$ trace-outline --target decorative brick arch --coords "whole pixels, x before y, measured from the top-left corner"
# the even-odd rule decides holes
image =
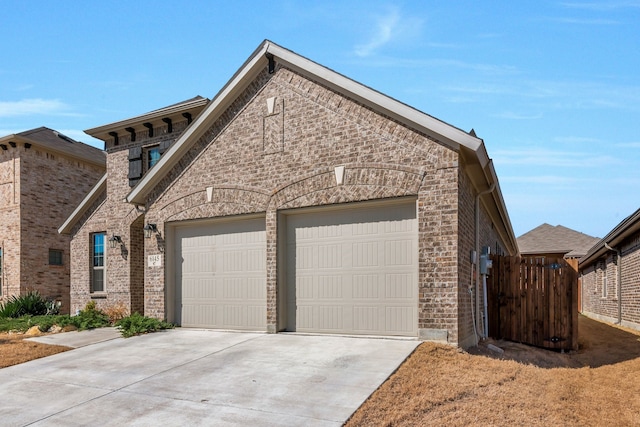
[[[261,212],[265,212],[269,203],[269,192],[261,189],[238,186],[221,186],[194,192],[171,202],[162,207],[158,212],[164,222],[216,217]],[[211,194],[209,203],[208,190]]]
[[[275,210],[378,199],[405,196],[417,196],[425,174],[425,170],[400,165],[351,163],[339,166],[344,166],[344,176],[342,185],[337,183],[334,169],[320,169],[282,186],[274,191],[269,207]]]

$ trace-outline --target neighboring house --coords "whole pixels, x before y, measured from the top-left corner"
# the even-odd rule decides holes
[[[207,105],[186,129],[168,147],[155,166],[139,174],[135,162],[148,151],[147,145],[163,146],[155,120],[163,115],[151,114],[86,131],[105,141],[108,155],[107,175],[59,230],[72,235],[72,306],[77,309],[93,299],[101,306],[123,302],[135,310],[185,326],[245,330],[408,336],[444,341],[464,347],[475,344],[472,303],[480,308],[479,281],[470,255],[490,246],[492,253],[515,255],[518,249],[493,165],[481,139],[399,102],[266,40]],[[110,239],[116,247],[103,249]]]
[[[640,208],[620,223],[593,247],[588,252],[579,262],[579,269],[582,280],[582,288],[583,314],[605,322],[618,324],[640,330]]]
[[[72,139],[56,131],[43,127],[35,129],[6,136],[0,138],[0,293],[2,301],[13,295],[19,295],[29,291],[38,291],[43,297],[62,302],[61,311],[68,313],[70,305],[69,294],[69,252],[70,237],[57,234],[57,230],[105,171],[105,152]]]
[[[536,256],[553,258],[558,257],[564,258],[577,272],[578,268],[578,259],[585,255],[600,239],[560,225],[555,226],[545,223],[516,238],[518,245],[521,254],[527,256]]]

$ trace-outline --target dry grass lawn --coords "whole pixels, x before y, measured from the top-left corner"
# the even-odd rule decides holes
[[[0,368],[2,368],[26,362],[35,359],[70,350],[71,348],[59,346],[43,344],[24,340],[29,337],[22,334],[16,334],[0,333]]]
[[[640,332],[617,328],[580,316],[579,331],[580,351],[562,354],[509,342],[492,342],[506,350],[501,357],[482,346],[465,352],[450,347],[426,343],[421,344],[400,368],[354,414],[346,426],[425,426],[438,425],[455,426],[488,425],[549,426],[640,426]]]

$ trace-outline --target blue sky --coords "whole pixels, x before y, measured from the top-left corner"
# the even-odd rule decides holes
[[[102,149],[102,144],[81,131],[137,115],[198,95],[212,98],[264,39],[268,39],[463,130],[475,129],[493,158],[514,230],[518,236],[547,221],[601,238],[640,205],[640,0],[479,2],[475,1],[236,1],[24,1],[2,0],[0,18],[0,136],[46,125]]]

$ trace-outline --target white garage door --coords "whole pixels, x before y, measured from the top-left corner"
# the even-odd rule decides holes
[[[287,329],[294,331],[378,335],[417,335],[418,270],[417,265],[417,224],[415,202],[399,205],[357,207],[346,210],[331,210],[287,216]]]
[[[266,239],[264,218],[259,219],[241,220],[177,227],[175,233],[176,284],[178,323],[186,327],[196,327],[253,330],[266,330]]]

